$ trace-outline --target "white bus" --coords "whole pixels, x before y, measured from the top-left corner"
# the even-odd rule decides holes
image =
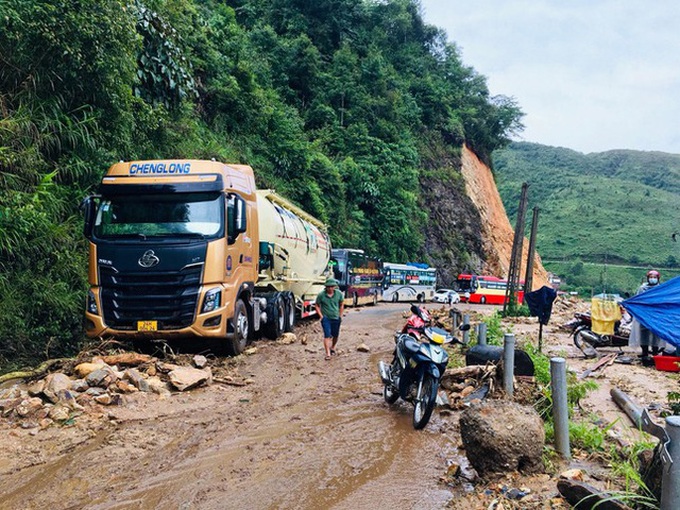
[[[428,267],[424,264],[408,264],[384,263],[384,268],[383,293],[382,297],[384,301],[398,302],[403,301],[413,301],[424,302],[433,298],[436,287],[437,279],[435,268]]]

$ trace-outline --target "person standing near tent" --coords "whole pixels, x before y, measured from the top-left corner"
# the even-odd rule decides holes
[[[652,356],[657,354],[664,348],[664,342],[658,337],[644,326],[636,319],[634,319],[631,328],[629,346],[634,347],[640,346],[642,351],[641,356],[644,362],[650,360],[650,347]],[[649,270],[646,276],[646,282],[641,285],[638,289],[636,295],[643,293],[659,284],[660,278],[660,273],[655,270]]]

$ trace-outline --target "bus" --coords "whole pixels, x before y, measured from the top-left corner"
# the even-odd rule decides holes
[[[407,301],[413,301],[424,302],[433,298],[437,282],[437,272],[435,268],[428,267],[426,264],[412,263],[403,264],[393,263],[384,263],[385,278],[383,289],[383,300],[392,302]]]
[[[381,259],[367,256],[362,249],[338,248],[340,249],[332,249],[330,264],[333,270],[334,277],[339,283],[339,289],[344,293],[346,305],[357,306],[361,304],[377,304],[382,294],[384,276],[383,265]]]
[[[501,305],[505,304],[506,293],[508,284],[507,280],[502,279],[494,276],[467,274],[459,274],[456,283],[456,290],[460,293],[462,302],[486,304],[496,304]],[[523,286],[525,282],[520,282],[519,288],[516,292],[517,302],[520,306],[523,302],[524,294]]]

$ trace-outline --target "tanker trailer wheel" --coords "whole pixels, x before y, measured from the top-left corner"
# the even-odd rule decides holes
[[[250,331],[248,315],[246,307],[243,301],[240,299],[235,302],[234,316],[232,320],[233,328],[233,337],[228,340],[227,347],[231,354],[235,356],[243,353],[248,343],[248,339]]]
[[[265,331],[267,338],[274,340],[281,336],[285,330],[286,320],[286,308],[283,297],[279,294],[276,294],[269,302],[267,306],[267,325]]]
[[[285,330],[287,332],[291,332],[294,328],[296,320],[296,316],[295,297],[291,292],[286,295],[285,302],[286,315]]]

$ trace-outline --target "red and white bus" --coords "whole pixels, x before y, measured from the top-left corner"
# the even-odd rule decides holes
[[[459,274],[457,280],[457,290],[461,297],[462,302],[486,304],[496,304],[503,305],[505,302],[508,281],[494,276],[467,274]],[[523,303],[524,293],[523,286],[525,282],[520,282],[519,288],[516,292],[517,304],[521,305]]]

